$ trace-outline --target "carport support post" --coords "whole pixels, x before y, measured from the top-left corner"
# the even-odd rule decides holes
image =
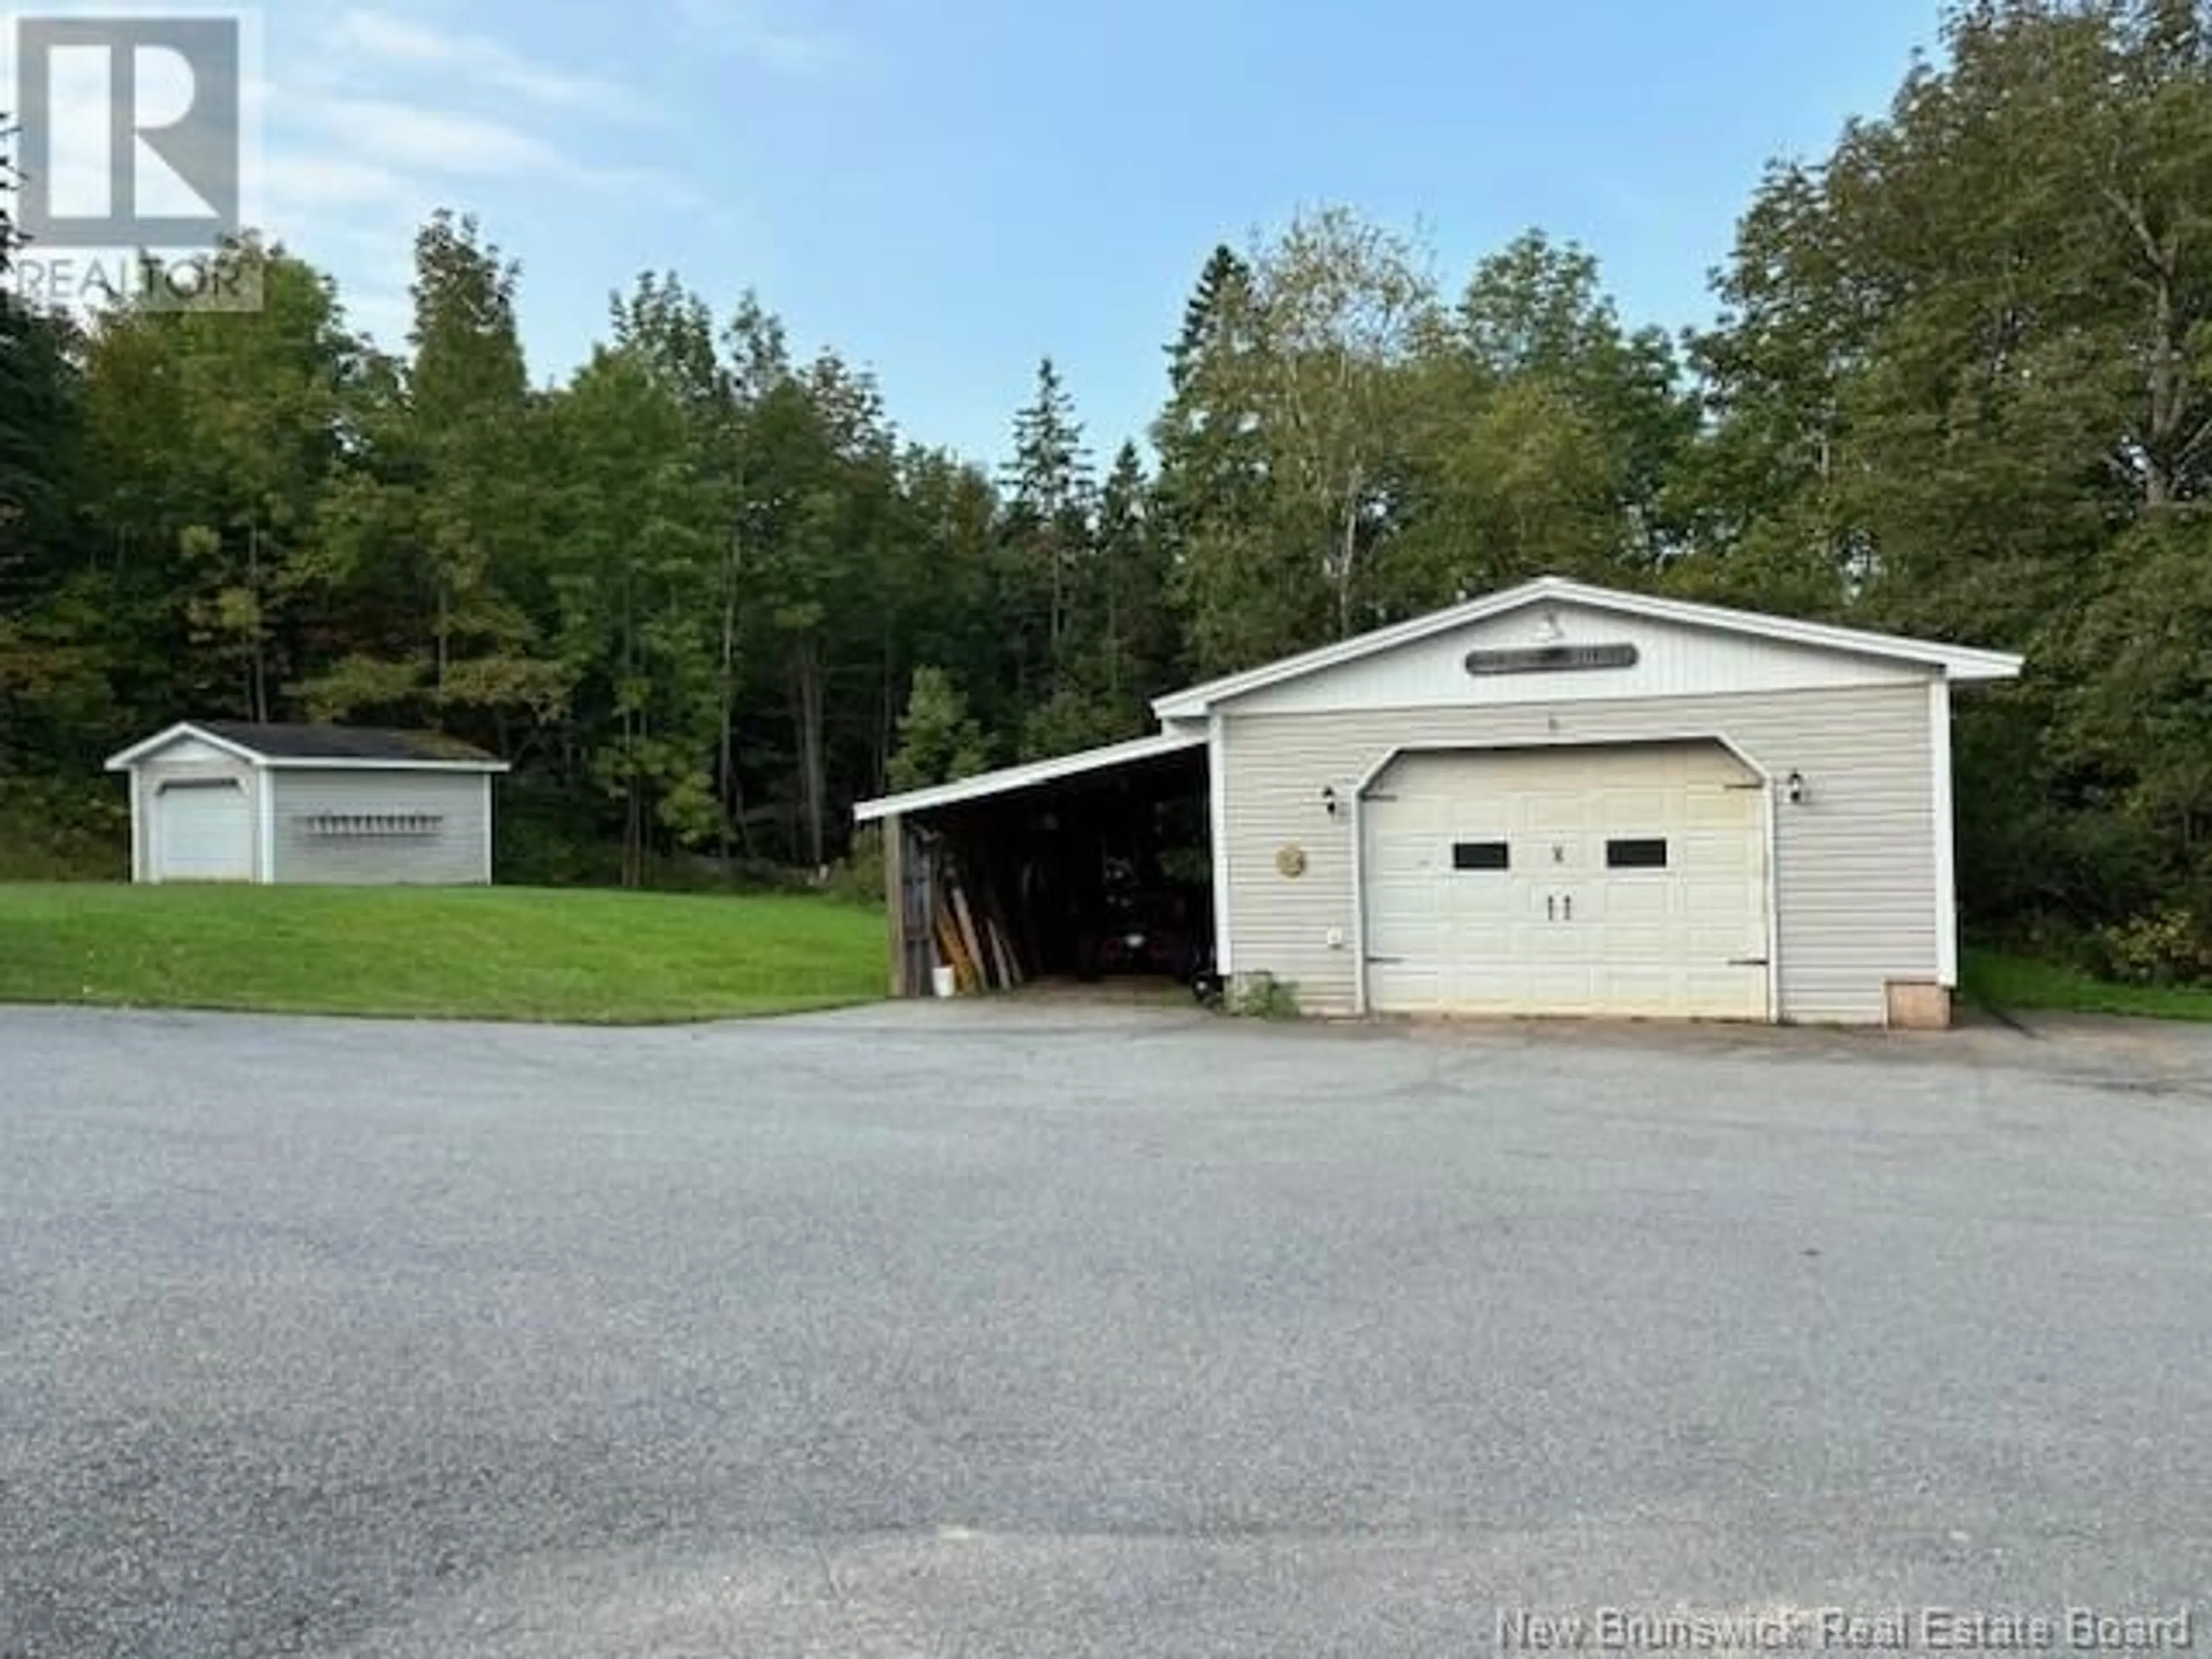
[[[902,816],[893,814],[881,822],[890,952],[890,994],[896,999],[919,995],[919,991],[911,982],[909,969],[910,954],[907,935],[908,906],[906,890],[906,828]]]

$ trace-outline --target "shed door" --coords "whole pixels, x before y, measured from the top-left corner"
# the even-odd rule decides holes
[[[1601,1015],[1754,1019],[1769,1018],[1765,808],[1762,782],[1719,744],[1695,744],[1409,754],[1386,769],[1362,805],[1370,1005],[1379,1012]]]
[[[235,781],[167,784],[155,797],[155,878],[162,882],[251,882],[254,873],[252,819],[246,793]]]

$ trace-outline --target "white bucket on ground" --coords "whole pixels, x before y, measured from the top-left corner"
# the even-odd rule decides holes
[[[941,965],[933,968],[932,981],[934,995],[940,999],[948,999],[956,996],[957,986],[955,969],[951,966]]]

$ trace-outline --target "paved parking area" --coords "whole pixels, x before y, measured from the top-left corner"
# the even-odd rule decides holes
[[[903,1006],[772,1024],[629,1034],[0,1010],[0,1656],[1120,1655],[1458,1655],[1514,1646],[1533,1617],[1764,1614],[1818,1651],[1820,1609],[2198,1614],[2212,1583],[2212,1032],[2107,1024],[1915,1038],[1715,1030],[1274,1028],[1132,1007]]]

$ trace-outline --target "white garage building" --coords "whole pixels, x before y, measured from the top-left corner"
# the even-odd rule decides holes
[[[914,887],[993,814],[992,845],[1008,845],[1007,814],[1081,815],[1103,787],[1188,787],[1200,757],[1211,844],[1212,928],[1219,971],[1237,981],[1263,975],[1293,988],[1302,1010],[1325,1014],[1591,1015],[1861,1024],[1943,1024],[1959,975],[1949,722],[1954,686],[2016,678],[2021,661],[2009,655],[1619,592],[1550,578],[1161,699],[1157,738],[863,805],[860,819],[886,823],[894,882],[894,986],[911,994],[927,988],[931,904]]]
[[[128,775],[131,786],[133,880],[141,883],[215,882],[336,885],[487,885],[493,878],[493,778],[509,770],[505,762],[439,734],[203,720],[177,725],[112,757],[106,770]]]

